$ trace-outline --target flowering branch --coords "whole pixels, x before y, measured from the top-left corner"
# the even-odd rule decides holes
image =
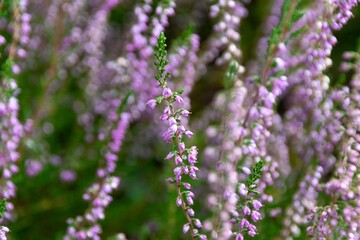
[[[200,170],[195,165],[197,161],[197,155],[198,153],[196,145],[186,149],[185,143],[183,141],[183,135],[189,138],[194,134],[190,131],[185,129],[181,121],[183,116],[186,117],[191,113],[183,108],[174,105],[184,103],[181,95],[183,91],[181,90],[174,92],[169,88],[167,82],[170,77],[170,73],[164,71],[168,62],[166,58],[167,53],[166,49],[166,38],[163,32],[161,33],[158,39],[158,43],[155,47],[155,56],[157,60],[155,63],[158,71],[155,77],[163,91],[162,95],[148,101],[147,104],[150,108],[154,109],[156,105],[164,101],[166,106],[160,118],[163,122],[168,122],[169,127],[163,135],[165,141],[173,145],[173,149],[164,160],[169,160],[174,159],[176,166],[173,172],[174,172],[175,178],[169,178],[167,182],[176,184],[177,192],[177,198],[176,202],[177,206],[181,207],[185,215],[187,222],[183,227],[183,232],[186,233],[190,230],[190,234],[194,240],[198,238],[203,240],[208,238],[204,235],[200,235],[198,229],[202,227],[200,220],[194,217],[196,212],[190,206],[194,204],[193,199],[195,195],[191,190],[191,184],[182,181],[182,176],[187,175],[192,179],[197,179],[196,172]]]

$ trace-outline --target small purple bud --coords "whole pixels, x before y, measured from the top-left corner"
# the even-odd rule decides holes
[[[175,98],[175,101],[178,103],[182,103],[183,102],[183,98],[177,95]]]
[[[201,240],[207,240],[207,236],[205,235],[200,235],[199,238]]]
[[[168,154],[165,159],[166,160],[171,160],[169,159],[173,158],[174,154],[172,152],[168,153]]]
[[[168,119],[170,127],[172,125],[176,125],[177,123],[175,118],[174,117],[171,117]]]
[[[183,183],[183,185],[185,188],[190,190],[191,189],[191,185],[188,183]]]
[[[166,99],[167,98],[171,97],[173,93],[172,93],[171,89],[167,88],[166,87],[163,91],[163,95]]]
[[[6,43],[6,39],[2,36],[0,34],[0,46],[1,46]]]
[[[254,237],[255,237],[256,233],[256,231],[250,231],[248,232],[249,236]]]
[[[249,225],[249,223],[247,219],[243,218],[240,224],[241,228],[247,228]]]
[[[154,109],[156,105],[156,100],[152,99],[150,100],[145,104],[148,106],[152,109]]]
[[[177,176],[181,175],[182,171],[182,168],[180,167],[176,167],[174,170],[174,174]]]
[[[256,200],[254,200],[252,204],[253,204],[254,209],[258,211],[263,205],[262,205],[260,201]]]
[[[190,112],[189,111],[184,109],[185,110],[182,110],[181,114],[187,117],[188,115],[189,117]]]
[[[183,228],[183,232],[184,234],[188,232],[190,228],[189,224],[188,223],[184,225]]]
[[[181,124],[178,128],[179,133],[182,133],[186,131],[185,127],[182,125]]]
[[[262,218],[262,217],[260,213],[256,211],[252,211],[251,215],[251,219],[255,222],[256,222]]]
[[[179,152],[183,152],[185,150],[185,146],[184,142],[181,142],[178,146]]]
[[[243,236],[240,232],[238,235],[237,233],[235,240],[244,240]]]
[[[248,227],[249,231],[251,231],[255,232],[256,235],[256,226],[252,224],[251,225],[250,223]]]
[[[191,165],[194,165],[197,159],[197,156],[195,154],[191,153],[188,155],[188,160]]]
[[[175,164],[178,165],[182,165],[183,163],[183,162],[180,156],[178,154],[175,158]]]
[[[190,198],[195,198],[195,194],[193,192],[189,191],[188,194],[188,196],[192,197]]]
[[[189,138],[191,138],[193,136],[193,132],[192,132],[188,130],[185,132],[185,135]]]
[[[14,74],[19,74],[21,70],[19,66],[15,64],[12,66],[12,70]]]
[[[176,124],[173,125],[168,129],[170,133],[175,134],[177,132],[178,128]]]
[[[194,204],[193,199],[189,196],[186,198],[188,205],[193,205]]]
[[[175,179],[171,178],[169,178],[168,177],[167,182],[171,184],[175,183]]]
[[[245,206],[243,211],[244,213],[244,215],[250,215],[251,213],[251,211],[249,207],[247,206]]]
[[[182,202],[181,198],[178,197],[176,200],[176,204],[179,208],[182,204]]]
[[[199,219],[195,219],[194,223],[198,228],[202,228],[203,227],[200,220]]]
[[[190,208],[187,210],[187,212],[189,215],[189,216],[193,217],[195,214],[194,210]]]

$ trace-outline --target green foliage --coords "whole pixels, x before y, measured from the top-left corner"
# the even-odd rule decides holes
[[[232,60],[229,65],[226,73],[225,74],[224,83],[225,89],[230,89],[232,87],[235,80],[235,78],[238,72],[239,65],[237,61],[233,60]]]
[[[174,0],[160,0],[159,3],[161,5],[165,8],[169,7]]]
[[[16,0],[1,0],[0,3],[0,17],[5,18],[9,18],[11,15],[13,6]]]
[[[306,28],[304,27],[300,28],[298,30],[291,32],[290,36],[289,37],[285,42],[286,43],[288,43],[288,41],[294,39],[298,38],[301,34],[305,32]]]
[[[8,58],[4,63],[2,66],[1,76],[2,82],[3,80],[5,84],[0,90],[0,96],[5,98],[8,99],[13,95],[13,89],[7,87],[11,78],[13,75],[12,69],[13,63],[12,59]]]
[[[261,159],[260,161],[253,165],[251,169],[251,173],[249,175],[246,179],[245,181],[247,188],[248,186],[249,192],[253,192],[257,193],[255,189],[256,189],[257,185],[258,184],[255,184],[256,181],[261,178],[262,174],[262,168],[264,164],[264,160]]]
[[[4,213],[6,210],[6,200],[7,199],[3,198],[0,204],[0,219],[3,218]]]
[[[156,6],[160,6],[164,8],[168,8],[173,1],[174,3],[174,0],[154,0],[153,2],[153,6],[155,10]]]
[[[166,82],[170,75],[169,73],[166,73],[164,77],[164,75],[165,69],[168,63],[168,60],[166,60],[167,51],[166,50],[167,45],[166,44],[166,38],[164,33],[162,32],[159,37],[157,45],[155,47],[155,51],[154,56],[156,57],[157,61],[154,62],[155,66],[156,66],[158,71],[156,75],[155,76],[156,80],[158,80],[161,86],[166,86]]]
[[[304,14],[300,9],[298,9],[299,5],[301,2],[301,0],[285,0],[282,6],[280,22],[279,23],[273,30],[268,41],[268,47],[266,55],[267,57],[271,51],[272,52],[275,47],[282,41],[287,42],[287,39],[284,39],[285,36],[288,30],[289,32],[291,28]],[[297,37],[302,33],[304,29],[300,27],[300,29],[295,31],[291,33],[289,39],[292,39]],[[292,6],[292,4],[295,4],[295,7]]]
[[[12,60],[8,58],[5,62],[2,67],[1,76],[1,78],[6,79],[10,78],[13,75],[12,70],[13,62]]]
[[[190,39],[192,34],[193,34],[195,29],[195,25],[194,23],[190,23],[177,39],[175,40],[174,45],[175,46],[183,46],[189,44]]]
[[[133,93],[132,91],[128,91],[122,101],[118,109],[118,113],[120,114],[120,113],[124,112],[126,106],[129,98]]]

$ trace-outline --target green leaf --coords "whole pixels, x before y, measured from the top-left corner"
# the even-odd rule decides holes
[[[166,73],[164,77],[164,75],[166,66],[168,62],[166,59],[167,52],[166,49],[167,45],[166,44],[166,38],[164,33],[162,32],[159,37],[157,45],[155,45],[155,50],[154,55],[156,59],[154,63],[158,71],[158,72],[155,76],[156,80],[159,81],[160,85],[162,86],[166,86],[166,82],[170,77],[170,73]]]
[[[6,200],[7,199],[3,198],[0,204],[0,219],[3,218],[4,213],[6,209]]]
[[[235,78],[238,72],[239,65],[237,61],[233,60],[232,59],[229,65],[229,66],[225,75],[224,82],[225,89],[230,89],[233,85]]]
[[[125,96],[120,105],[118,109],[118,113],[120,114],[120,113],[124,112],[124,110],[127,104],[129,97],[133,94],[132,91],[128,91]]]
[[[297,30],[292,32],[286,42],[286,43],[290,40],[295,39],[300,36],[304,31],[305,33],[306,28],[304,27],[301,28]]]
[[[194,32],[195,28],[195,24],[194,23],[190,23],[177,39],[174,42],[173,46],[176,47],[184,46],[188,44],[189,44],[190,40],[191,37]]]
[[[261,178],[262,174],[262,168],[264,164],[264,160],[261,159],[261,160],[252,166],[251,171],[251,172],[247,178],[246,177],[245,183],[246,181],[246,185],[248,188],[250,193],[251,192],[257,194],[259,193],[254,189],[258,187],[256,186],[258,185],[254,184],[257,180]]]
[[[304,13],[303,11],[297,10],[296,10],[292,16],[291,21],[291,25],[292,25],[296,22],[301,18],[303,17]]]

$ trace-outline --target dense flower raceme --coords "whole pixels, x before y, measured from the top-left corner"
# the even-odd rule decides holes
[[[343,103],[348,103],[343,111],[348,114],[344,124],[348,126],[344,135],[346,136],[342,149],[342,154],[340,155],[343,159],[336,164],[336,170],[333,178],[325,184],[324,191],[331,196],[331,204],[314,208],[308,218],[312,225],[307,228],[308,235],[314,238],[339,238],[356,239],[360,237],[359,232],[360,227],[358,217],[360,212],[359,203],[360,196],[359,187],[360,176],[355,170],[360,167],[358,158],[359,154],[359,108],[360,104],[359,93],[359,79],[360,67],[359,54],[354,52],[346,52],[344,56],[346,60],[354,60],[354,63],[347,62],[342,66],[347,66],[345,70],[354,69],[354,74],[351,83],[351,91],[347,90],[346,95],[342,97]],[[339,202],[344,200],[344,205]],[[332,230],[336,227],[336,231]]]
[[[231,0],[220,0],[213,3],[210,8],[210,17],[218,20],[214,26],[214,31],[212,36],[209,41],[209,45],[208,49],[202,57],[201,62],[207,63],[212,61],[216,58],[217,63],[221,65],[225,63],[229,63],[232,58],[236,59],[241,57],[241,51],[238,45],[240,39],[240,35],[237,30],[238,29],[242,19],[247,16],[247,9],[243,6],[244,2],[250,2],[248,1],[241,1],[239,2]],[[217,57],[224,47],[226,49],[221,55],[221,57]]]
[[[19,119],[19,102],[17,96],[19,93],[17,82],[17,78],[22,70],[20,66],[21,58],[26,57],[26,47],[28,43],[31,29],[30,23],[31,15],[26,12],[28,3],[26,0],[22,0],[14,4],[13,9],[7,9],[12,12],[12,17],[14,18],[12,36],[11,42],[7,43],[10,49],[3,67],[3,72],[1,81],[0,102],[0,117],[1,121],[0,126],[1,149],[0,156],[0,166],[2,169],[2,178],[0,181],[0,189],[1,187],[0,197],[11,200],[16,194],[16,187],[12,179],[13,175],[19,171],[19,164],[20,154],[18,150],[21,141],[24,134],[24,126]],[[15,208],[11,202],[7,202],[6,211],[2,217],[6,220],[15,219],[13,209]],[[6,239],[6,234],[10,229],[2,226],[0,230],[0,235],[1,239]],[[4,39],[2,44],[6,44],[5,38],[0,35],[0,39]]]
[[[176,205],[182,208],[187,220],[187,223],[183,225],[183,232],[186,233],[190,231],[190,233],[193,239],[207,239],[206,235],[200,235],[198,229],[203,227],[201,221],[195,217],[195,212],[191,207],[194,203],[195,194],[191,191],[192,187],[190,183],[184,182],[184,176],[187,175],[192,179],[197,179],[197,172],[200,170],[196,167],[198,151],[197,146],[193,146],[187,149],[182,137],[192,138],[193,133],[185,128],[182,122],[182,117],[187,117],[190,113],[189,111],[181,107],[183,100],[181,96],[182,90],[174,92],[168,87],[168,81],[170,77],[169,73],[165,72],[165,68],[168,63],[166,57],[167,53],[166,49],[165,37],[163,33],[161,33],[158,40],[158,43],[155,47],[156,51],[155,56],[157,60],[155,64],[158,69],[156,76],[159,85],[162,89],[162,95],[148,101],[147,105],[152,109],[162,102],[165,102],[166,106],[160,118],[165,124],[169,126],[163,135],[164,141],[173,144],[174,148],[166,157],[165,160],[174,161],[176,166],[173,171],[174,177],[168,179],[168,182],[176,185],[177,193]],[[175,105],[180,105],[179,107]]]
[[[351,15],[347,12],[346,17],[340,18],[341,12],[347,11],[356,4],[354,1],[345,1],[340,5],[338,1],[330,2],[321,2],[317,11],[309,12],[303,19],[304,23],[312,21],[312,19],[318,19],[317,24],[305,30],[307,32],[301,40],[301,44],[306,52],[306,55],[301,53],[290,60],[290,64],[298,65],[298,70],[295,76],[289,76],[290,82],[293,88],[291,100],[300,104],[290,109],[286,114],[286,132],[294,142],[294,146],[305,162],[310,162],[315,156],[319,161],[319,167],[323,170],[317,173],[314,183],[320,181],[322,177],[329,172],[336,161],[336,157],[332,154],[342,138],[343,134],[343,125],[341,121],[343,117],[343,109],[348,109],[349,99],[345,97],[348,91],[346,88],[338,91],[329,91],[329,77],[323,73],[325,69],[331,65],[330,55],[332,48],[336,42],[336,38],[333,36],[332,29],[339,30]],[[294,198],[293,206],[293,210],[287,210],[288,218],[284,220],[285,228],[282,233],[284,237],[300,235],[300,231],[299,226],[306,223],[306,215],[311,211],[317,214],[320,210],[315,210],[317,203],[316,193],[322,190],[318,187],[309,194],[309,201],[304,201]],[[326,17],[329,13],[333,13],[333,18]],[[309,229],[309,233],[316,238],[317,235],[313,235]],[[312,123],[306,124],[310,118]],[[306,182],[309,177],[308,175],[304,180]],[[340,109],[333,107],[339,105]],[[302,194],[303,198],[307,194]],[[319,228],[323,225],[319,223]],[[304,65],[308,66],[305,70]]]
[[[89,202],[89,207],[83,216],[78,216],[74,219],[69,219],[67,233],[64,239],[100,239],[101,228],[98,221],[105,218],[104,210],[109,205],[112,200],[111,193],[120,185],[120,179],[115,176],[111,176],[114,172],[116,167],[116,163],[118,159],[117,155],[119,151],[130,121],[130,114],[124,112],[119,118],[114,120],[113,124],[115,125],[109,133],[112,136],[104,155],[105,161],[104,166],[100,166],[97,170],[97,181],[92,186],[88,188],[86,192],[83,196],[84,200]]]

